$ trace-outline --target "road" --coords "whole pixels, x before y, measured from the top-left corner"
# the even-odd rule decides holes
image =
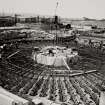
[[[100,41],[105,41],[105,38],[100,38],[102,37],[98,38],[100,37],[95,37],[85,36],[81,36],[78,38],[83,39],[90,39]]]

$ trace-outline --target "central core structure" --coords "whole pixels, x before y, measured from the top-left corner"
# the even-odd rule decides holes
[[[44,65],[57,67],[64,66],[68,69],[70,70],[69,65],[68,67],[68,63],[71,63],[69,62],[73,63],[78,61],[78,52],[77,51],[73,51],[73,49],[71,48],[62,47],[56,46],[48,46],[44,48],[39,51],[39,53],[34,52],[33,57],[36,62]]]

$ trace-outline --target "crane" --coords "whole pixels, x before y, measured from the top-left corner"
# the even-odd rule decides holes
[[[55,11],[55,17],[56,15],[57,10],[59,3],[59,2],[57,0]]]

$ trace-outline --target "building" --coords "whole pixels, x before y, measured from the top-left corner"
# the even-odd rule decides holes
[[[0,27],[12,26],[15,25],[16,21],[15,17],[9,16],[0,16]]]

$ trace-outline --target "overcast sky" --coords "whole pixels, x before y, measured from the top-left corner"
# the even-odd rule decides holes
[[[44,15],[53,15],[55,14],[54,10],[55,12],[56,2],[58,1],[59,3],[58,7],[57,12],[58,15],[63,17],[78,18],[84,17],[95,18],[105,18],[105,0],[5,0],[0,0],[0,12],[8,13],[6,12],[15,13],[32,13]]]

